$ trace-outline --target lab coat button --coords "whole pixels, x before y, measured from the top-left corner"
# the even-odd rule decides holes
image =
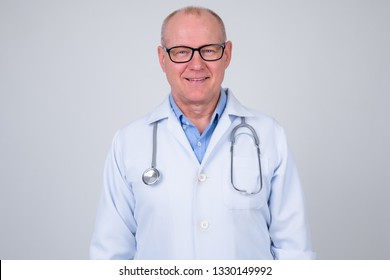
[[[199,174],[198,179],[200,182],[204,182],[207,178],[207,176],[206,175],[202,173],[203,174]]]
[[[205,220],[203,221],[201,221],[200,226],[202,229],[208,229],[209,225],[209,223]]]

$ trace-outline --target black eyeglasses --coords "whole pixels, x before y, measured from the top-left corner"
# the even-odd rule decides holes
[[[170,48],[163,48],[168,54],[172,62],[177,63],[185,63],[190,61],[193,57],[195,51],[198,51],[202,59],[206,61],[216,61],[221,59],[223,55],[225,47],[225,43],[220,44],[210,44],[202,46],[198,48],[193,48],[186,46],[177,46]]]

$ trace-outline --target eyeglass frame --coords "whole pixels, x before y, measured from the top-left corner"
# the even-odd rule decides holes
[[[167,52],[170,59],[173,63],[186,63],[192,60],[192,59],[194,55],[195,51],[199,51],[198,52],[200,56],[204,61],[211,62],[220,60],[223,56],[226,46],[226,42],[219,44],[210,44],[204,45],[198,48],[194,48],[187,46],[179,45],[181,46],[176,46],[169,48],[167,48],[163,46],[163,50]],[[187,61],[183,61],[179,62],[173,60],[171,57],[170,51],[175,48],[187,48],[192,50],[192,53],[190,57]],[[211,59],[213,60],[203,58],[203,57],[200,51],[203,48],[208,47],[211,46],[218,46],[222,47],[222,49],[221,56],[217,59]]]

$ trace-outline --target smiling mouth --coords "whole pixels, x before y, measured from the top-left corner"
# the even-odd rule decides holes
[[[185,79],[191,82],[197,82],[204,81],[209,78],[206,77],[202,77],[204,78],[187,78]]]

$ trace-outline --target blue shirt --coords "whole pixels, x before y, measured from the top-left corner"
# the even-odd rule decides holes
[[[171,94],[169,97],[170,104],[176,116],[179,121],[188,140],[200,164],[201,163],[205,154],[206,150],[219,119],[223,112],[226,106],[227,101],[226,92],[223,90],[221,90],[219,101],[210,123],[204,132],[201,135],[198,130],[188,119],[181,111],[175,102]]]

